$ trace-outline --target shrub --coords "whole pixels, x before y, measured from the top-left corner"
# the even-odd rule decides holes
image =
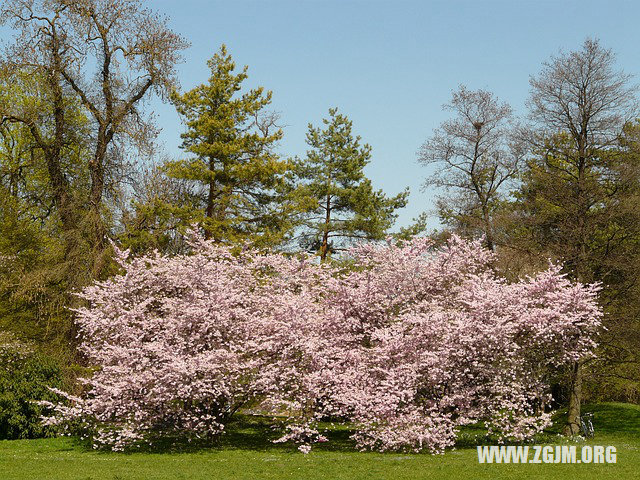
[[[51,387],[60,387],[62,382],[62,372],[56,362],[44,355],[35,351],[28,345],[18,341],[11,335],[5,333],[0,335],[0,439],[10,439],[33,438],[47,436],[53,433],[52,428],[42,424],[41,419],[43,408],[38,402],[43,401],[56,401],[60,398],[48,388]]]

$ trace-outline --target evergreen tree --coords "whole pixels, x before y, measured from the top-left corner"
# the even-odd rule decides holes
[[[199,223],[206,237],[221,242],[235,243],[249,240],[261,245],[279,244],[290,230],[289,203],[284,200],[284,175],[290,168],[290,162],[278,158],[273,149],[284,133],[277,127],[275,115],[264,113],[264,108],[271,103],[272,93],[260,87],[237,96],[247,75],[248,66],[235,74],[235,63],[223,44],[221,48],[208,62],[211,73],[208,83],[200,85],[185,93],[173,95],[173,100],[179,113],[186,122],[187,130],[182,136],[182,148],[193,156],[189,159],[167,162],[165,170],[169,177],[188,181],[195,185],[189,202],[188,215],[184,216],[184,205],[172,207],[191,223]]]
[[[342,249],[345,242],[361,240],[380,240],[384,237],[396,218],[395,210],[404,207],[407,202],[408,190],[388,199],[381,190],[374,190],[369,179],[364,176],[363,169],[370,162],[371,148],[368,144],[360,145],[361,138],[352,134],[352,122],[334,108],[329,110],[330,119],[323,119],[324,129],[309,124],[306,143],[311,147],[304,162],[297,162],[297,174],[301,184],[298,189],[299,201],[308,207],[302,221],[301,244],[308,249],[318,252],[323,262],[330,253]]]

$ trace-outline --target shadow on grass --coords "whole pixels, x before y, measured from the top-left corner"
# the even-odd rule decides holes
[[[138,453],[159,454],[211,452],[226,450],[245,450],[266,452],[297,453],[297,447],[292,442],[280,443],[273,442],[283,435],[282,423],[270,416],[250,415],[237,414],[226,426],[223,434],[217,438],[188,441],[180,437],[166,437],[154,439],[151,445],[146,444],[126,449],[122,454],[134,454]],[[349,438],[355,432],[347,426],[341,425],[332,425],[327,423],[320,426],[319,432],[329,438],[328,442],[314,444],[313,448],[317,451],[357,451],[354,441]],[[68,448],[88,451],[92,449],[89,441],[82,440],[71,436],[70,440],[73,446]],[[97,450],[98,453],[112,453],[111,449]]]
[[[640,406],[636,405],[617,403],[606,403],[602,404],[593,404],[584,406],[582,411],[593,413],[593,423],[596,436],[600,433],[632,436],[636,438],[640,438]]]
[[[292,453],[297,452],[296,446],[291,443],[273,443],[282,433],[279,423],[271,417],[254,415],[237,415],[226,427],[224,434],[213,440],[188,442],[179,438],[167,438],[159,439],[150,446],[129,449],[124,453],[185,453],[208,452],[227,450],[245,450],[267,452]],[[583,412],[592,412],[594,416],[594,425],[597,439],[598,434],[630,435],[640,439],[640,406],[626,404],[606,403],[583,406]],[[350,437],[355,431],[348,426],[328,423],[320,426],[320,432],[329,438],[329,442],[314,444],[314,451],[351,452],[357,451],[355,443]],[[485,428],[479,423],[461,429],[455,446],[459,449],[475,448],[479,445],[498,445],[497,436],[488,436]],[[558,411],[554,417],[554,425],[527,443],[540,444],[556,443],[564,425],[566,411]],[[75,448],[91,449],[88,444],[79,440],[74,440]],[[518,445],[522,442],[507,442],[506,445]]]
[[[582,413],[592,413],[594,429],[596,437],[600,434],[613,435],[633,436],[640,439],[640,406],[631,404],[617,403],[601,403],[599,404],[586,404],[582,406]],[[565,425],[567,412],[565,408],[556,412],[553,418],[554,425],[544,432],[551,434],[558,434],[562,432]]]
[[[227,426],[226,433],[220,439],[217,448],[230,449],[242,449],[266,451],[271,450],[276,450],[287,452],[296,451],[296,447],[291,442],[283,443],[272,443],[282,435],[281,425],[271,417],[252,415],[250,416],[238,416]],[[319,431],[328,438],[328,442],[314,444],[314,450],[331,451],[355,451],[355,442],[349,438],[355,432],[347,426],[334,424],[320,424]]]
[[[640,406],[636,405],[620,403],[603,403],[601,404],[587,404],[582,407],[582,413],[593,413],[593,422],[596,440],[600,435],[619,435],[640,438]],[[487,435],[486,429],[479,424],[463,427],[458,436],[456,443],[456,448],[474,448],[479,445],[498,445],[498,437]],[[552,444],[558,442],[558,436],[562,434],[565,426],[567,411],[563,409],[554,413],[552,426],[534,437],[528,444]],[[504,445],[519,445],[523,442],[505,442]]]

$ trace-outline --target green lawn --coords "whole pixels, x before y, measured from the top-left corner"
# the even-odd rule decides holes
[[[0,480],[47,480],[70,479],[78,480],[187,479],[381,479],[612,479],[640,479],[640,406],[609,403],[589,406],[585,409],[595,413],[596,438],[587,443],[595,445],[614,445],[617,449],[617,464],[540,464],[530,465],[479,464],[471,436],[467,435],[461,447],[441,455],[356,452],[352,450],[346,430],[334,432],[330,443],[314,449],[308,456],[298,453],[292,446],[271,445],[267,438],[270,434],[266,425],[257,419],[246,420],[233,426],[222,444],[214,448],[185,451],[119,454],[92,451],[72,439],[66,438],[0,442]],[[559,443],[552,431],[544,437],[548,443]],[[577,444],[579,452],[583,444]]]

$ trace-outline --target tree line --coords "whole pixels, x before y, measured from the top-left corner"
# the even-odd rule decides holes
[[[252,244],[256,248],[286,252],[309,251],[328,263],[353,242],[384,240],[391,232],[398,210],[407,204],[409,190],[390,196],[375,188],[363,172],[373,155],[347,116],[332,108],[320,126],[308,125],[306,156],[289,158],[276,152],[284,133],[270,107],[273,93],[263,88],[245,89],[248,67],[239,69],[224,45],[209,59],[210,78],[187,92],[179,89],[176,67],[188,42],[168,27],[166,19],[137,0],[7,0],[0,8],[0,19],[16,33],[0,58],[0,328],[31,342],[69,368],[87,363],[76,350],[76,331],[70,309],[82,305],[74,292],[96,280],[105,280],[118,270],[110,240],[138,256],[155,250],[168,254],[182,254],[190,249],[184,233],[195,224],[206,238],[222,245]],[[606,312],[598,360],[576,363],[565,369],[559,368],[555,397],[570,406],[569,429],[575,434],[583,395],[608,398],[638,402],[640,329],[638,284],[640,243],[638,91],[631,78],[616,66],[614,53],[592,38],[578,49],[551,57],[531,79],[527,116],[520,118],[492,92],[459,86],[445,108],[452,114],[418,150],[419,162],[437,167],[424,186],[438,190],[437,213],[443,228],[427,234],[442,242],[452,233],[483,240],[496,256],[494,268],[511,280],[546,269],[548,260],[563,262],[565,275],[584,283],[602,282],[600,301]],[[187,127],[181,135],[184,158],[154,159],[156,127],[143,105],[154,94],[172,103]],[[425,213],[393,235],[399,241],[427,232]]]

